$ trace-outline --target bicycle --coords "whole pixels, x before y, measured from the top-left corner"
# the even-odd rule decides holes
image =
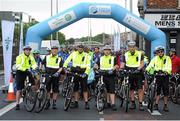
[[[37,95],[37,101],[36,99],[37,103],[36,101],[37,108],[36,106],[35,112],[37,113],[41,112],[44,108],[47,102],[48,97],[47,99],[47,93],[45,81],[48,75],[49,78],[51,78],[51,75],[47,74],[44,72],[40,72],[40,83],[39,88],[37,92],[38,92]]]
[[[120,75],[124,77],[120,87],[120,91],[119,89],[118,94],[119,95],[122,101],[121,105],[122,107],[125,101],[125,112],[128,112],[129,108],[130,98],[130,88],[129,77],[132,73],[133,74],[137,73],[136,69],[135,71],[131,70],[120,70],[119,72],[119,76]]]
[[[158,76],[166,76],[166,74],[162,73],[154,73],[156,74],[150,76],[153,76],[153,81],[151,82],[150,83],[147,90],[148,100],[148,106],[147,106],[151,113],[153,112],[154,105],[156,94],[157,87],[156,78]]]
[[[29,76],[27,76],[25,82],[25,87],[22,91],[22,94],[24,106],[26,110],[26,111],[30,112],[34,109],[36,104],[37,94],[35,89],[32,85],[29,80]],[[31,72],[27,72],[27,73],[32,74]]]
[[[177,74],[173,74],[170,79],[169,86],[169,94],[170,92],[169,96],[172,102],[176,104],[180,104],[180,82],[178,82],[180,77],[180,76],[177,72]],[[174,79],[176,80],[171,80]]]
[[[108,72],[107,71],[99,70],[100,71],[96,71],[96,77],[100,79],[99,80],[95,88],[96,102],[96,107],[99,112],[103,111],[106,103],[106,98],[107,100],[106,96],[107,98],[106,94],[107,96],[107,90],[104,82],[103,81],[103,76],[108,74]]]
[[[77,73],[74,73],[69,71],[68,73],[67,71],[67,76],[71,79],[67,81],[67,88],[65,96],[64,105],[64,111],[68,111],[69,108],[72,101],[74,89],[74,77],[77,76],[81,76]]]

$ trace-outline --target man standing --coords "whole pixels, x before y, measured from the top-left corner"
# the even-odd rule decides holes
[[[37,67],[37,65],[34,58],[31,54],[31,47],[27,45],[23,47],[24,52],[18,56],[16,58],[16,66],[17,70],[16,75],[16,83],[17,87],[16,98],[16,110],[20,110],[19,102],[21,97],[22,89],[24,89],[24,81],[25,81],[27,76],[29,76],[29,80],[32,85],[36,84],[35,83],[33,78],[30,72],[30,68],[31,69],[35,70]]]
[[[99,62],[101,55],[100,50],[99,52],[99,47],[95,47],[94,49],[93,58],[93,64],[97,64],[97,62]]]
[[[172,70],[172,65],[170,57],[165,55],[164,52],[164,47],[160,46],[158,48],[157,46],[157,51],[158,55],[153,58],[148,66],[147,65],[146,71],[149,72],[153,67],[154,69],[154,74],[158,73],[159,74],[164,74],[166,75],[162,75],[156,76],[157,90],[156,89],[157,93],[155,104],[154,107],[155,110],[158,110],[158,106],[160,98],[161,90],[163,90],[164,100],[164,106],[163,110],[167,112],[168,111],[169,111],[167,104],[168,103],[169,87],[169,75],[171,74]]]
[[[88,90],[87,81],[88,75],[90,71],[90,58],[88,54],[83,51],[84,47],[83,45],[79,45],[77,49],[77,51],[72,52],[65,62],[64,65],[65,69],[66,67],[67,69],[68,63],[72,61],[72,64],[71,71],[77,73],[81,75],[81,77],[77,76],[74,77],[74,87],[75,101],[74,106],[73,104],[72,108],[78,108],[79,92],[78,94],[79,88],[79,83],[81,84],[82,92],[83,90],[83,95],[85,103],[85,109],[89,109],[88,98],[88,93],[87,88]]]
[[[65,45],[61,45],[61,49],[58,53],[58,56],[62,58],[62,59],[63,64],[68,57],[70,55],[67,53]]]
[[[172,63],[172,73],[174,74],[180,72],[180,59],[176,54],[176,50],[173,48],[171,48],[169,53],[170,55],[170,56]]]
[[[107,92],[107,107],[111,107],[113,111],[116,111],[117,109],[115,103],[115,77],[114,79],[115,75],[115,69],[119,68],[118,67],[116,63],[116,59],[111,55],[111,47],[108,45],[107,45],[103,48],[104,52],[104,55],[100,57],[100,59],[98,63],[97,67],[95,65],[95,69],[96,68],[100,67],[99,68],[100,70],[104,70],[108,72],[108,74],[104,76],[103,75],[103,80],[106,86]]]
[[[59,56],[58,58],[58,46],[52,46],[51,49],[51,54],[46,56],[45,57],[42,63],[43,64],[46,66],[45,70],[48,75],[52,75],[51,77],[47,76],[46,77],[46,87],[48,94],[48,101],[46,106],[45,109],[48,109],[50,106],[51,105],[50,100],[50,94],[51,88],[52,86],[53,94],[53,103],[52,107],[53,109],[57,109],[56,104],[57,97],[59,90],[59,82],[60,72],[61,74],[63,63],[62,65],[62,60]]]
[[[42,59],[41,59],[39,54],[40,54],[39,50],[34,50],[33,53],[34,58],[37,64],[38,68],[40,68],[42,63]]]
[[[128,44],[128,51],[125,53],[124,62],[122,62],[122,66],[121,67],[126,69],[127,70],[138,71],[135,73],[130,75],[129,79],[130,85],[130,90],[131,104],[130,109],[135,109],[136,107],[134,93],[135,89],[138,89],[139,108],[140,111],[144,111],[144,108],[142,104],[144,92],[142,86],[143,77],[142,76],[142,70],[144,66],[144,58],[141,53],[141,52],[136,50],[136,45],[135,41],[129,41]]]

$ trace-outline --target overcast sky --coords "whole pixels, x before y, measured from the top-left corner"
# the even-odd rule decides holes
[[[51,0],[0,0],[0,11],[8,11],[25,12],[27,13],[40,22],[50,17],[51,13]],[[95,35],[103,32],[111,34],[113,31],[113,30],[117,28],[117,25],[120,26],[122,32],[125,30],[123,25],[121,25],[113,20],[111,19],[91,19],[92,35],[93,36]],[[88,19],[83,19],[61,30],[60,31],[64,33],[66,36],[66,38],[74,37],[75,38],[79,37],[88,36]],[[59,7],[58,11],[60,12],[78,3],[83,2],[89,2],[108,3],[116,3],[124,7],[125,7],[125,0],[58,0],[59,4],[58,3]],[[133,13],[137,15],[139,15],[137,7],[137,1],[139,0],[132,0],[133,2]],[[56,13],[56,0],[53,0],[53,15],[57,14]],[[128,4],[128,8],[129,6],[129,1],[131,0],[127,0]],[[83,25],[83,29],[82,27]]]

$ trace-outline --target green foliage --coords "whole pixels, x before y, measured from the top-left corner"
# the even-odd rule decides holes
[[[58,40],[60,44],[66,44],[66,42],[65,35],[63,33],[59,32],[58,33]],[[56,35],[57,37],[57,33],[53,33],[52,35],[52,39],[55,40],[57,40]],[[50,35],[43,40],[51,40],[51,35]]]
[[[74,44],[75,40],[74,38],[71,38],[66,40],[66,45],[69,44]]]
[[[105,33],[100,33],[102,34],[99,34],[91,38],[92,41],[95,41],[103,43],[103,35],[105,40],[106,39],[110,37],[110,35]],[[83,37],[79,39],[81,40],[79,41],[85,42],[83,41],[88,41],[88,37]]]

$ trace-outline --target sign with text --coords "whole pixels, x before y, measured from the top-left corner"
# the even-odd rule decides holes
[[[1,23],[2,27],[1,25],[2,29],[2,35],[3,49],[3,53],[4,67],[5,77],[4,75],[5,81],[5,86],[8,86],[9,84],[9,83],[11,76],[11,69],[12,55],[13,45],[14,33],[14,29],[15,23],[11,21],[2,20]]]
[[[145,14],[145,20],[149,21],[151,23],[157,27],[160,28],[180,28],[180,14]]]

